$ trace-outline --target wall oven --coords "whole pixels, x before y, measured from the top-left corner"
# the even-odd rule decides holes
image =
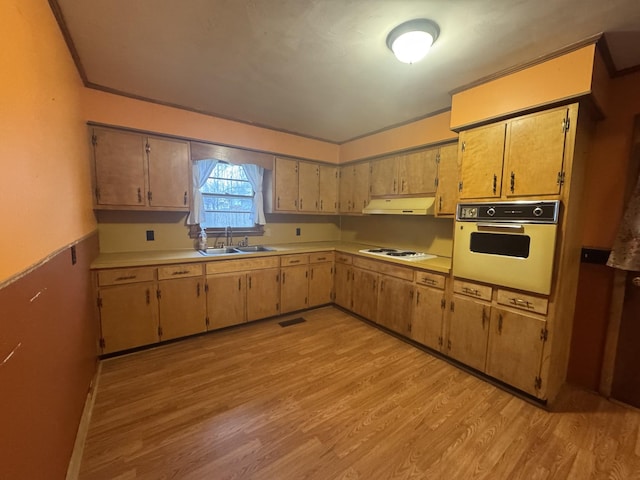
[[[550,294],[551,287],[560,203],[559,201],[521,201],[519,202],[461,203],[457,206],[454,238],[453,269],[453,276],[542,294]]]

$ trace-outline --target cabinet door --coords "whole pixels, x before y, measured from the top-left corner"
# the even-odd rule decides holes
[[[353,282],[352,285],[352,311],[361,316],[372,321],[376,321],[378,285],[378,274],[370,271],[357,268],[353,268],[352,273]]]
[[[277,315],[280,310],[280,268],[274,268],[272,269],[257,270],[247,274],[247,320],[250,321]]]
[[[561,184],[560,180],[563,169],[564,147],[568,109],[563,108],[526,116],[511,121],[508,128],[506,154],[505,181],[505,194],[510,197],[515,196],[555,195],[560,193]]]
[[[345,166],[339,168],[339,203],[338,205],[339,213],[351,213],[353,206],[353,193],[355,186],[355,170],[353,166]]]
[[[455,215],[457,201],[458,175],[458,148],[457,144],[452,144],[440,148],[439,154],[437,180],[436,205],[436,216],[451,216]]]
[[[213,275],[207,277],[207,307],[208,329],[213,330],[229,326],[243,323],[247,321],[246,312],[246,305],[247,301],[246,292],[246,273],[230,273]]]
[[[138,283],[115,286],[99,290],[101,331],[103,343],[103,353],[109,353],[128,349],[158,342],[158,306],[154,283]]]
[[[149,186],[148,195],[149,206],[156,207],[166,207],[179,210],[189,210],[189,194],[191,178],[189,147],[187,142],[176,140],[149,137],[147,141]]]
[[[398,175],[398,193],[403,194],[434,194],[436,189],[437,161],[438,149],[436,148],[411,153],[401,156],[398,165],[399,174]]]
[[[484,371],[486,358],[491,307],[467,298],[455,297],[453,303],[453,310],[449,318],[449,330],[447,344],[447,354],[465,364],[480,371]]]
[[[546,322],[541,318],[494,308],[491,315],[491,332],[489,338],[486,373],[519,389],[534,395],[539,393],[536,387],[536,381],[540,371]]]
[[[354,177],[353,200],[353,204],[352,213],[362,213],[362,209],[368,204],[369,198],[369,178],[370,173],[369,168],[369,162],[357,164],[354,167]]]
[[[439,350],[442,344],[442,332],[444,309],[444,294],[442,290],[419,286],[416,286],[415,300],[411,326],[411,338],[416,341],[424,345],[434,349]]]
[[[461,187],[459,195],[459,199],[467,199],[501,197],[502,173],[506,127],[506,123],[498,123],[461,132],[459,139],[459,156],[461,160],[461,166],[460,177]]]
[[[275,210],[279,212],[287,211],[296,212],[298,209],[297,205],[298,201],[298,161],[275,157],[274,180],[274,196]]]
[[[353,268],[349,265],[339,263],[335,263],[335,270],[334,278],[335,286],[335,303],[340,306],[347,309],[352,310],[352,284]]]
[[[92,141],[94,157],[95,191],[96,206],[104,205],[115,206],[146,206],[145,167],[145,138],[139,134],[94,128]]]
[[[391,195],[399,193],[398,189],[397,170],[397,157],[387,157],[380,159],[374,160],[370,162],[370,193],[372,196],[379,195]]]
[[[298,162],[298,210],[306,212],[317,212],[319,209],[319,168],[317,164],[305,162]]]
[[[384,275],[381,275],[378,299],[376,321],[381,325],[404,336],[409,336],[411,328],[411,322],[413,307],[414,287],[412,282]]]
[[[326,304],[331,303],[333,290],[333,262],[324,262],[309,265],[309,299],[308,306],[313,307]]]
[[[319,165],[319,211],[327,213],[337,213],[338,191],[338,168],[324,165]]]
[[[161,340],[167,340],[199,333],[206,331],[206,299],[203,277],[191,277],[172,280],[160,281],[158,285],[158,292],[161,335]]]
[[[286,313],[307,308],[308,304],[308,265],[296,265],[298,266],[283,267],[281,270],[281,302],[280,313]]]

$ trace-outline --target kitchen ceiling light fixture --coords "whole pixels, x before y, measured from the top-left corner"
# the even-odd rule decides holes
[[[422,59],[428,52],[430,48],[437,38],[439,34],[439,28],[437,24],[431,20],[427,19],[414,19],[401,24],[393,29],[387,37],[387,45],[389,48],[401,62],[412,64]]]

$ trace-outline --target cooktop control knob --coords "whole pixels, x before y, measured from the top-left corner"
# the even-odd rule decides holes
[[[489,207],[487,210],[487,215],[492,216],[494,216],[496,212],[495,208],[493,207]]]
[[[538,206],[539,207],[535,207],[533,211],[533,214],[537,217],[541,216],[543,214],[543,210],[542,208]]]

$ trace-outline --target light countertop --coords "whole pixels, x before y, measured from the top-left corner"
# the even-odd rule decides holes
[[[378,256],[368,255],[358,250],[375,247],[371,245],[337,242],[310,242],[306,243],[265,245],[272,250],[265,252],[241,253],[234,253],[222,255],[206,256],[195,250],[189,249],[157,251],[110,253],[102,253],[91,263],[91,268],[96,270],[100,269],[163,265],[181,263],[206,262],[254,257],[293,254],[310,253],[329,250],[363,256],[380,261],[386,261],[407,267],[434,271],[449,274],[451,267],[451,259],[447,257],[437,257],[426,260],[409,262],[391,258],[382,259]]]

